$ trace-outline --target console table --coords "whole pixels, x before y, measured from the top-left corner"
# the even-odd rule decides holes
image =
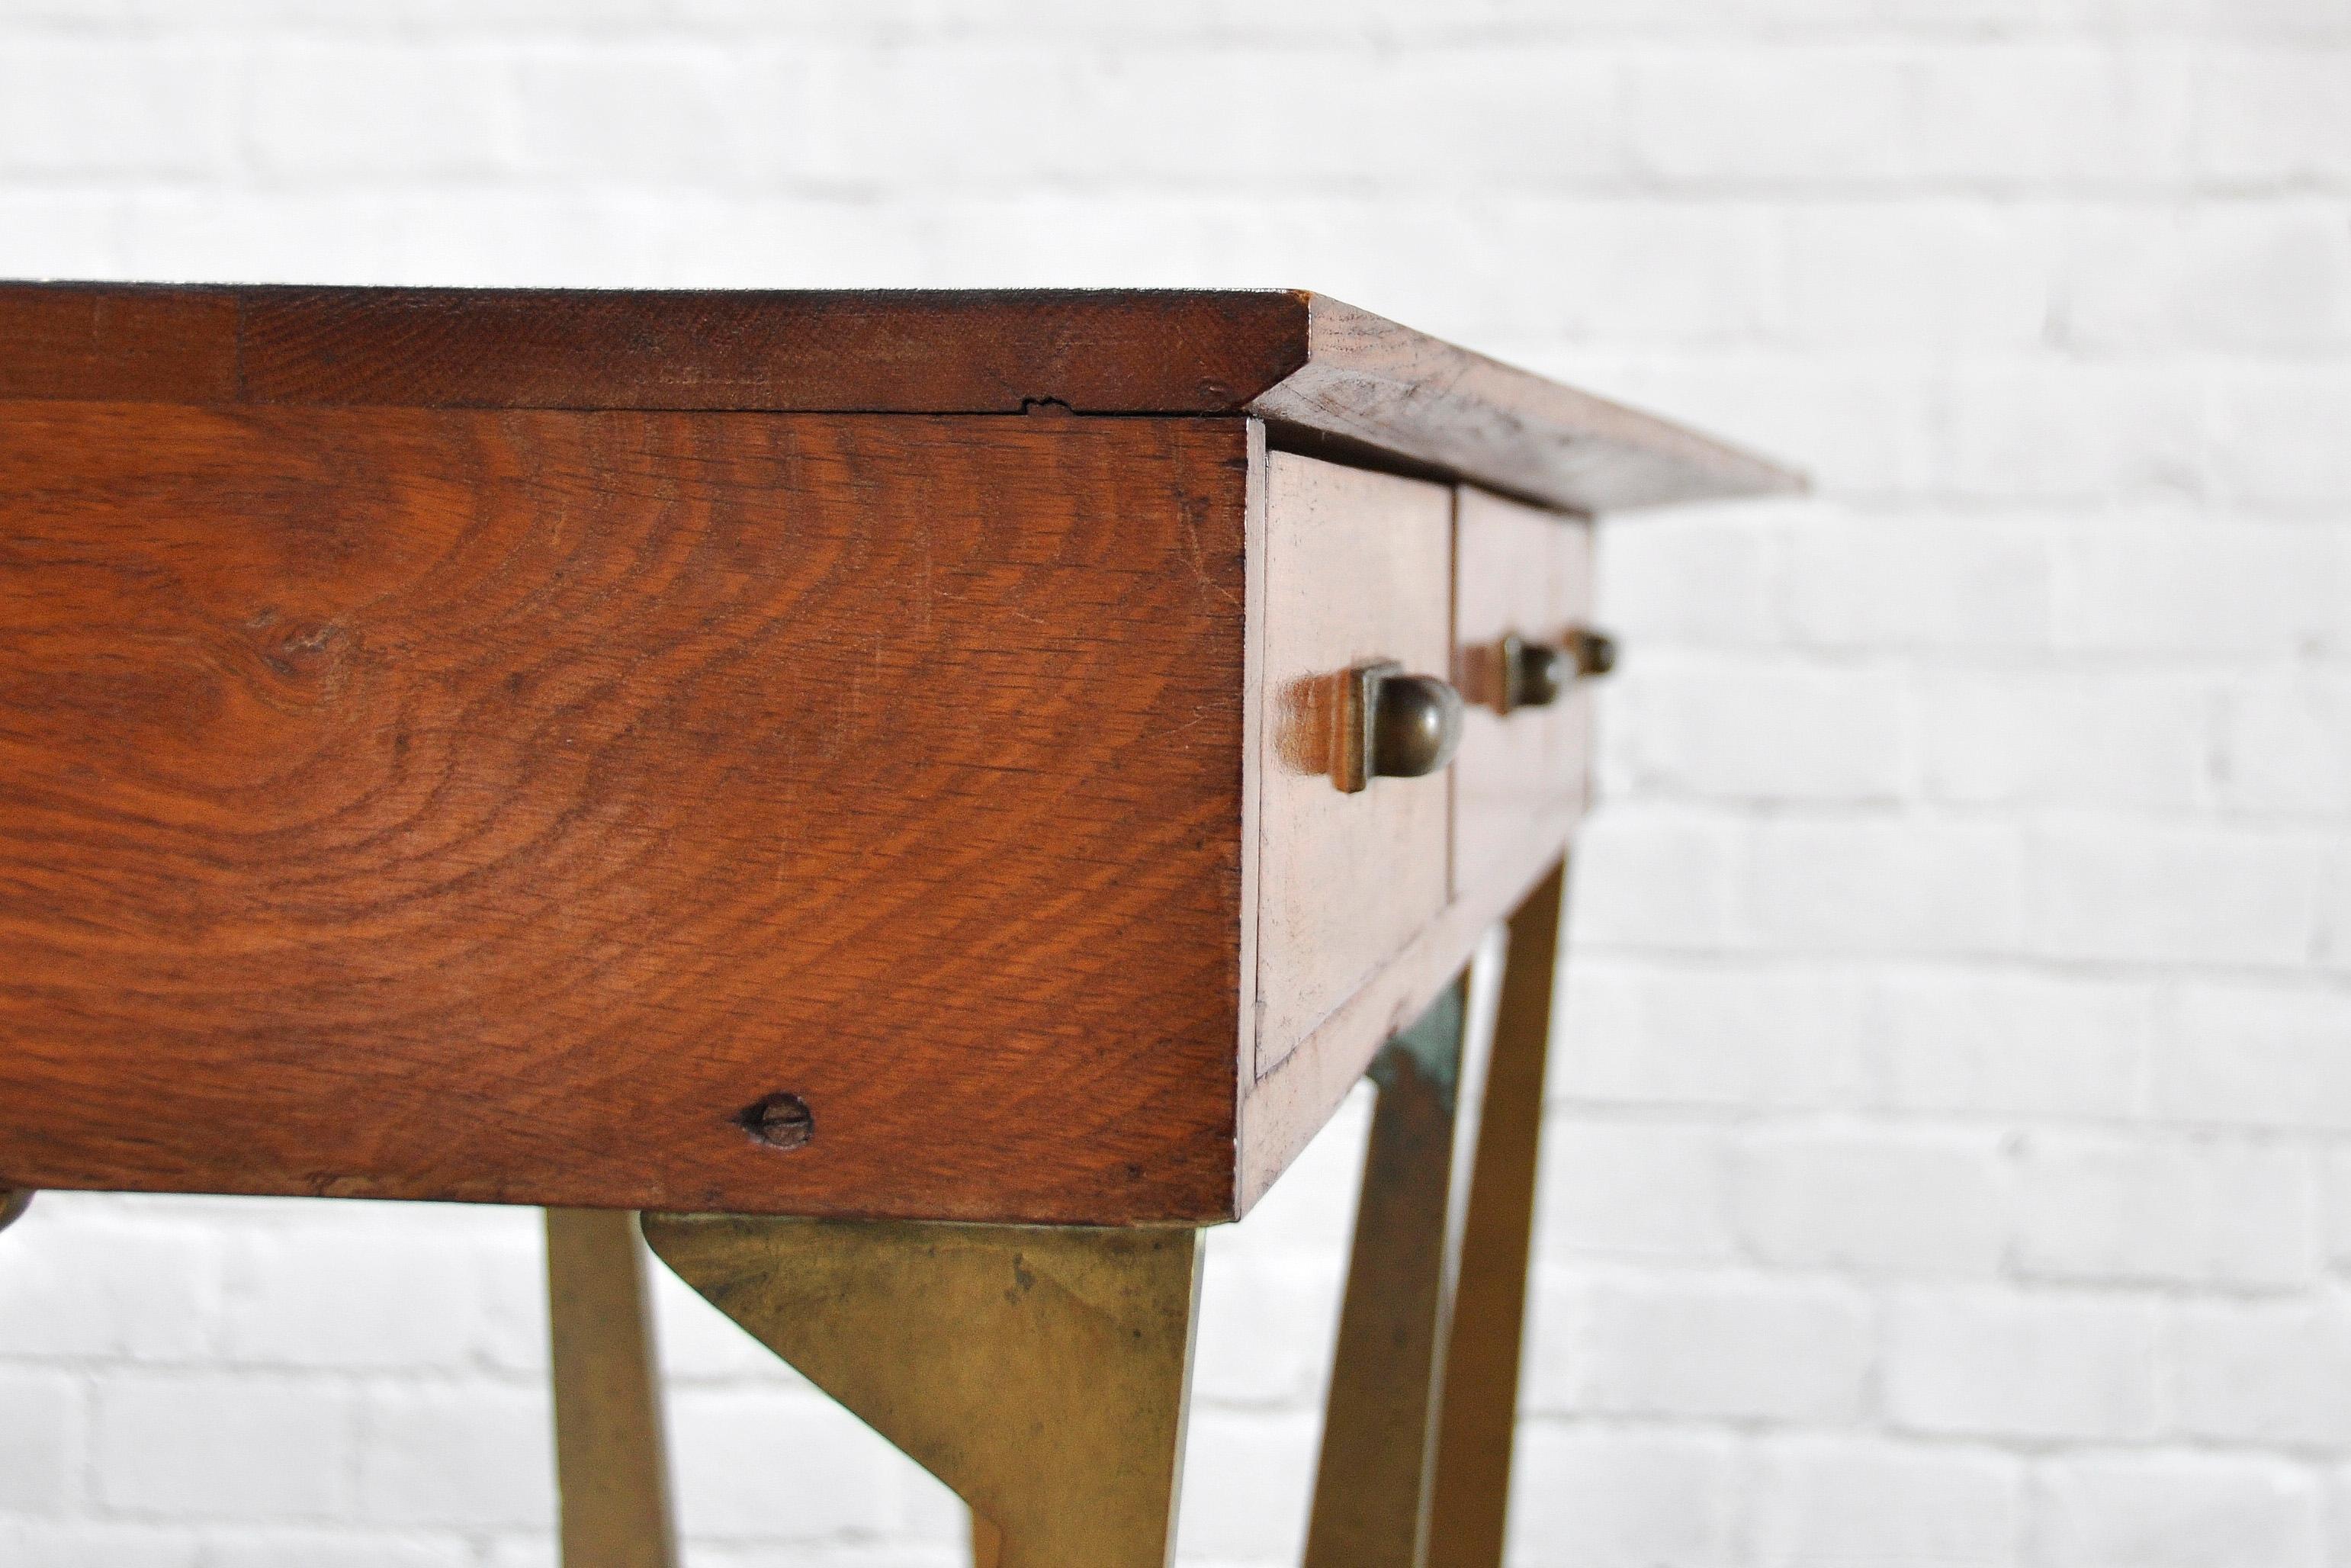
[[[547,1208],[563,1553],[568,1568],[656,1568],[674,1560],[639,1232],[669,1268],[971,1502],[977,1559],[1007,1568],[1162,1568],[1168,1555],[1193,1342],[1199,1228],[1245,1215],[1368,1069],[1379,1086],[1307,1554],[1324,1568],[1499,1563],[1563,852],[1586,798],[1589,688],[1613,654],[1588,622],[1588,517],[1615,508],[1791,488],[1772,465],[1311,294],[1280,291],[631,292],[9,285],[0,303],[0,1189],[75,1188],[494,1202]]]

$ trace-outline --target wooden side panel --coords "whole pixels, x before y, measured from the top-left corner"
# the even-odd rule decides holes
[[[1246,422],[395,410],[223,410],[51,402],[0,405],[0,1186],[324,1194],[597,1207],[1117,1222],[1216,1218],[1232,1207],[1244,622]],[[754,1139],[737,1117],[779,1092],[806,1101],[813,1136],[789,1152]]]
[[[1394,659],[1416,673],[1443,674],[1449,664],[1451,496],[1444,487],[1275,451],[1267,457],[1265,717],[1259,747],[1260,775],[1256,1072],[1274,1070],[1309,1032],[1442,909],[1447,896],[1447,777],[1375,779],[1360,793],[1343,793],[1332,781],[1331,742],[1341,676],[1366,661]]]
[[[1591,607],[1590,526],[1465,486],[1459,493],[1456,679],[1473,696],[1455,770],[1454,874],[1457,889],[1473,886],[1522,869],[1544,823],[1583,808],[1590,758],[1592,697],[1589,682],[1574,682],[1553,705],[1499,714],[1491,705],[1491,653],[1506,633],[1555,644],[1569,629],[1588,620]]]

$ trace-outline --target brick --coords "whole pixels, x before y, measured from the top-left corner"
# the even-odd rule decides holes
[[[1187,1435],[1176,1545],[1181,1561],[1214,1563],[1295,1563],[1302,1557],[1307,1514],[1319,1449],[1319,1425],[1307,1411],[1247,1413],[1210,1410],[1196,1413]]]
[[[1630,78],[1632,153],[1636,168],[1664,185],[1726,183],[1819,185],[1896,180],[1916,166],[1912,109],[1916,97],[1915,57],[1903,51],[1864,44],[1759,50],[1750,47],[1684,48],[1646,55],[1635,62]]]
[[[0,56],[0,172],[19,178],[68,176],[118,181],[156,177],[220,176],[226,172],[234,117],[227,58],[220,49],[125,40],[12,38]]]
[[[545,1387],[518,1388],[466,1382],[445,1387],[388,1387],[371,1390],[362,1407],[357,1461],[357,1517],[403,1528],[546,1528],[554,1517],[552,1414]]]
[[[2163,1283],[2283,1291],[2314,1283],[2321,1251],[2317,1170],[2307,1152],[2265,1145],[2146,1135],[2082,1134],[2050,1131],[2032,1133],[2018,1145],[2015,1159],[2016,1267],[2024,1276],[2092,1283]]]
[[[247,114],[248,155],[261,171],[286,179],[469,179],[513,172],[522,161],[513,59],[493,49],[408,45],[301,43],[269,46],[252,58]]]
[[[1837,1284],[1733,1277],[1677,1279],[1613,1276],[1544,1280],[1537,1292],[1530,1334],[1527,1405],[1537,1412],[1834,1422],[1858,1416],[1876,1345],[1872,1314],[1865,1297]]]
[[[486,1308],[481,1276],[487,1271],[477,1252],[456,1238],[425,1229],[406,1235],[380,1227],[341,1230],[322,1220],[246,1236],[229,1251],[222,1320],[222,1347],[230,1358],[251,1364],[342,1368],[462,1369],[485,1349]]]
[[[1575,1119],[1553,1115],[1545,1125],[1537,1220],[1541,1254],[1554,1260],[1570,1256],[1666,1263],[1729,1263],[1739,1256],[1728,1218],[1726,1136],[1712,1127]]]
[[[2203,456],[2208,392],[2203,380],[2163,360],[2125,365],[2022,358],[1966,366],[1950,373],[1945,392],[1949,409],[1939,468],[1942,487],[1950,495],[1982,501],[2141,501],[2201,495],[2207,483]]]
[[[345,1531],[273,1531],[214,1535],[205,1542],[201,1568],[473,1568],[477,1561],[471,1542],[462,1536],[394,1537]]]
[[[2030,1491],[2036,1563],[2068,1568],[2314,1568],[2321,1562],[2319,1489],[2311,1474],[2297,1467],[2262,1458],[2174,1453],[2068,1456],[2037,1466]]]
[[[55,1522],[0,1518],[0,1560],[14,1568],[200,1568],[198,1537],[186,1530],[83,1519]]]
[[[903,1524],[914,1490],[939,1486],[869,1427],[829,1399],[796,1391],[686,1389],[672,1396],[670,1429],[678,1513],[691,1534],[715,1539],[766,1542],[820,1542],[837,1537],[888,1535]],[[789,1478],[789,1493],[779,1494],[779,1478]]]
[[[2204,175],[2249,183],[2339,180],[2351,175],[2351,110],[2339,88],[2351,66],[2351,52],[2303,46],[2291,47],[2227,47],[2209,51],[2203,62],[2193,153],[2194,168]]]
[[[354,1414],[352,1396],[342,1385],[238,1374],[114,1373],[98,1378],[93,1403],[91,1454],[98,1499],[111,1510],[137,1515],[265,1522],[333,1518],[349,1505],[346,1479],[353,1459]]]
[[[1805,967],[1757,967],[1719,959],[1677,963],[1578,956],[1571,946],[1552,1050],[1549,1089],[1557,1102],[1756,1108],[1833,1107],[1855,1103],[1863,1097],[1871,1019],[1867,988],[1850,973]]]
[[[2041,344],[2050,315],[2055,241],[2046,220],[2011,207],[1972,201],[1881,201],[1810,204],[1790,207],[1783,217],[1788,306],[1782,329],[1790,342],[1827,350],[1966,347],[1973,354],[2007,349],[2027,352]]]
[[[1800,643],[1842,651],[1901,649],[2040,651],[2050,644],[2053,525],[2039,518],[1989,517],[1962,513],[1823,509],[1790,534],[1784,575],[1792,635]]]
[[[2306,669],[2234,684],[2220,696],[2214,789],[2219,801],[2233,810],[2260,814],[2307,814],[2351,818],[2351,675]]]
[[[1959,1568],[2010,1568],[2019,1562],[2023,1519],[2022,1467],[2009,1456],[1969,1448],[1916,1448],[1873,1439],[1802,1436],[1773,1439],[1763,1450],[1756,1490],[1759,1500],[1752,1561],[1762,1568],[1818,1568],[1823,1563],[1933,1563]]]
[[[1579,834],[1567,906],[1571,950],[1617,946],[1703,948],[1723,946],[1733,929],[1733,872],[1740,858],[1738,829],[1730,822],[1701,813],[1627,804],[1597,813]]]
[[[2188,810],[2203,808],[2213,795],[2211,774],[2219,687],[2211,678],[2159,672],[2077,674],[2042,666],[2028,673],[1973,674],[1928,676],[1918,694],[1921,787],[1929,798],[1968,804]]]
[[[2027,869],[2022,843],[2004,823],[1856,817],[1808,820],[1792,816],[1759,821],[1753,831],[1748,904],[1757,942],[1771,950],[1795,953],[1894,956],[1949,955],[2013,951],[2019,936],[2022,891]]]
[[[808,135],[794,120],[810,96],[801,71],[766,50],[727,49],[716,44],[637,43],[624,48],[534,50],[514,61],[514,86],[519,162],[534,177],[673,184],[682,178],[705,186],[739,186],[754,168],[789,168]]]
[[[1922,1433],[2039,1440],[2117,1440],[2147,1437],[2157,1430],[2158,1317],[2153,1305],[2129,1298],[1977,1291],[1905,1291],[1889,1312],[1884,1399],[1888,1420],[1898,1428]]]
[[[2337,1270],[2351,1268],[2351,1152],[2329,1148],[2319,1156],[2325,1254],[2327,1264]]]
[[[1531,368],[1665,413],[1796,465],[1810,474],[1819,490],[1843,498],[1911,499],[1948,468],[1944,377],[1903,359],[1716,350],[1704,353],[1586,350],[1581,352],[1539,351],[1531,346],[1514,354]],[[1625,528],[1638,528],[1652,520],[1646,514],[1623,519]],[[1819,502],[1781,502],[1791,511],[1818,506]],[[1749,516],[1745,506],[1722,516]]]
[[[2127,1117],[2144,1113],[2155,1012],[2146,988],[2138,984],[2009,972],[1909,971],[1888,975],[1874,988],[1868,1019],[1878,1043],[1875,1101],[1889,1110],[2023,1116]]]
[[[50,1517],[67,1513],[74,1499],[69,1488],[69,1471],[83,1422],[79,1386],[63,1372],[0,1366],[0,1513]]]
[[[2351,552],[2342,531],[2296,525],[2158,514],[2070,529],[2056,548],[2055,634],[2060,647],[2105,653],[2280,656],[2332,653],[2351,647]]]
[[[1491,341],[1515,336],[1650,346],[1719,346],[1752,342],[1766,331],[1779,309],[1769,276],[1750,260],[1776,245],[1776,225],[1768,211],[1756,204],[1703,201],[1667,203],[1648,196],[1605,198],[1515,193],[1491,203],[1478,225],[1488,238],[1473,254],[1422,256],[1417,243],[1404,250],[1416,277],[1397,277],[1396,312],[1426,305],[1460,340]],[[1375,203],[1365,228],[1395,223],[1395,203]],[[1549,258],[1545,268],[1531,272],[1510,259],[1537,253]]]
[[[2194,1437],[2278,1448],[2300,1445],[2336,1451],[2351,1442],[2351,1318],[2343,1302],[2331,1295],[2274,1303],[2215,1301],[2181,1303],[2170,1337],[2170,1377],[2180,1430]]]
[[[1756,1132],[1740,1141],[1731,1160],[1731,1210],[1737,1233],[1752,1257],[1774,1268],[1847,1270],[1875,1277],[1913,1275],[1988,1276],[1998,1269],[2008,1238],[2007,1201],[1995,1137],[1982,1134],[1933,1134],[1907,1131],[1822,1131],[1804,1128]]]
[[[0,1267],[0,1317],[9,1354],[106,1358],[159,1363],[196,1361],[209,1353],[218,1291],[218,1255],[199,1226],[174,1223],[153,1209],[137,1210],[77,1193],[48,1193],[5,1236],[5,1267]]]
[[[2351,420],[2351,370],[2335,364],[2216,367],[2209,378],[2210,470],[2215,495],[2234,500],[2290,507],[2336,507],[2351,497],[2351,445],[2335,439]]]
[[[1373,167],[1390,183],[1543,182],[1619,172],[1616,63],[1598,51],[1522,48],[1503,56],[1443,50],[1347,52],[1345,75],[1319,68],[1327,54],[1205,49],[1188,38],[1147,49],[1073,48],[1061,42],[989,40],[838,51],[810,81],[811,177],[820,180],[983,189],[1031,183],[1118,180],[1130,185],[1219,180],[1254,170],[1253,183],[1342,180]],[[1442,117],[1364,115],[1352,111],[1370,95],[1387,102],[1447,102],[1456,110]],[[1092,135],[1040,134],[1039,127],[1081,126]]]
[[[2145,352],[2172,349],[2303,355],[2351,341],[2351,233],[2337,202],[2268,200],[2201,205],[2182,211],[2100,210],[2078,215],[2069,226],[2063,278],[2052,327],[2059,342],[2089,352]]]
[[[1510,1518],[1511,1562],[1573,1563],[1582,1568],[1736,1568],[1746,1562],[1740,1531],[1746,1510],[1750,1467],[1738,1444],[1717,1433],[1572,1427],[1540,1420],[1524,1426],[1519,1439]]]
[[[2294,967],[2310,955],[2317,915],[2321,863],[2312,842],[2294,835],[2189,825],[2149,824],[2091,818],[2033,833],[2027,894],[2030,949],[2054,958],[2127,962]]]
[[[1337,1326],[1343,1273],[1335,1257],[1326,1268],[1271,1265],[1246,1260],[1220,1268],[1225,1260],[1204,1258],[1193,1383],[1195,1400],[1236,1407],[1299,1406],[1318,1398],[1327,1378]]]
[[[1915,62],[1913,111],[1917,131],[1919,175],[1971,186],[2096,188],[2163,184],[2178,176],[2192,125],[2196,97],[2194,51],[2137,37],[2120,46],[2061,37],[2046,41],[1944,39]],[[2141,28],[2154,28],[2147,0],[2137,0],[2131,16]],[[2046,21],[2051,6],[2032,13]]]
[[[1891,801],[1900,794],[1907,774],[1908,716],[1903,679],[1896,671],[1715,655],[1686,658],[1635,653],[1613,683],[1614,776],[1642,795],[1854,804]]]
[[[1652,640],[1677,644],[1748,644],[1778,641],[1781,636],[1778,604],[1783,540],[1807,537],[1821,528],[1812,503],[1782,503],[1728,511],[1693,510],[1597,523],[1594,538],[1598,617],[1631,645]]]
[[[2156,1045],[2154,1081],[2156,1107],[2168,1117],[2184,1124],[2340,1132],[2351,1129],[2351,998],[2332,990],[2247,984],[2203,984],[2182,988]]]

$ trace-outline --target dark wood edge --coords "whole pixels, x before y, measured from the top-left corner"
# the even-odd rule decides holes
[[[1802,476],[1686,429],[1473,353],[1333,299],[1297,290],[588,290],[0,283],[0,397],[238,404],[641,409],[793,413],[1017,413],[1045,404],[1096,414],[1261,416],[1277,444],[1479,485],[1554,508],[1581,513],[1802,489]]]
[[[1333,456],[1364,449],[1549,507],[1590,515],[1654,505],[1800,492],[1807,486],[1803,476],[1667,421],[1604,400],[1417,332],[1336,299],[1311,295],[1306,363],[1249,405],[1304,451],[1317,442]]]

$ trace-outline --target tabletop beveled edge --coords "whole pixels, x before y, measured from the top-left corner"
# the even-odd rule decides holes
[[[59,282],[0,282],[0,397],[235,404],[937,414],[1018,413],[1042,403],[1092,414],[1260,416],[1277,434],[1391,460],[1577,514],[1801,490],[1802,476],[1677,423],[1581,392],[1318,294],[1285,289],[1080,289],[671,290]]]

